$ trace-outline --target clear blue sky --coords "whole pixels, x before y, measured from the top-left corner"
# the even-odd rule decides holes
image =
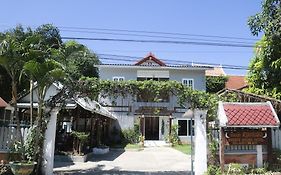
[[[11,0],[1,2],[0,21],[0,32],[19,24],[35,27],[45,23],[51,23],[59,27],[78,27],[95,28],[116,29],[135,30],[190,34],[223,36],[256,39],[260,39],[251,35],[247,22],[248,17],[255,14],[261,10],[261,0],[234,0],[230,1],[222,0],[181,0],[166,1],[160,0],[141,0],[137,1],[127,0],[102,0],[98,1],[92,0],[86,0],[80,1],[76,0],[50,0],[46,1],[30,0],[20,1]],[[99,54],[106,54],[125,55],[141,57],[145,56],[149,52],[153,52],[159,59],[180,60],[198,62],[202,62],[237,65],[247,66],[250,60],[253,56],[253,48],[242,48],[228,47],[185,45],[150,43],[138,43],[94,41],[78,41],[87,45],[90,49]],[[61,28],[61,36],[83,37],[104,38],[143,39],[164,40],[161,38],[154,38],[130,36],[120,36],[105,34],[90,33],[68,32],[65,28]],[[245,71],[225,70],[230,74],[245,74]],[[206,38],[192,37],[198,39],[204,39],[227,40],[218,38]],[[254,43],[254,40],[237,40],[240,42]],[[188,36],[176,36],[189,38]]]

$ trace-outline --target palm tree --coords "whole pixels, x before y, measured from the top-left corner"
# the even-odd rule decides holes
[[[12,98],[11,102],[14,107],[14,116],[16,117],[17,127],[17,133],[18,137],[21,141],[22,144],[23,142],[22,137],[20,131],[20,123],[18,115],[17,103],[18,97],[18,90],[17,88],[20,82],[21,72],[26,59],[24,52],[25,52],[26,43],[25,43],[28,37],[32,35],[32,33],[30,29],[29,29],[25,32],[23,28],[21,26],[17,26],[17,27],[2,34],[1,33],[0,40],[0,64],[6,71],[10,77],[11,79],[11,92]]]
[[[39,173],[40,167],[42,162],[43,144],[43,138],[45,130],[44,123],[47,111],[46,112],[47,105],[45,99],[46,93],[50,86],[56,81],[64,77],[64,72],[60,63],[56,61],[61,54],[61,48],[60,42],[51,43],[54,41],[60,41],[55,39],[47,39],[45,38],[51,35],[46,35],[44,32],[54,32],[51,26],[47,25],[47,31],[44,27],[39,27],[34,33],[34,38],[32,46],[28,50],[28,57],[33,58],[26,62],[23,67],[23,71],[27,76],[32,78],[36,83],[36,91],[38,99],[38,104],[36,122],[35,126],[36,128],[36,133],[35,144],[34,144],[36,152],[34,156],[34,160],[37,160],[38,164],[36,173]],[[42,34],[42,28],[44,29]]]

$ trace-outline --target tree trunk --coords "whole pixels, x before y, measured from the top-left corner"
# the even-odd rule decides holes
[[[17,127],[17,140],[19,140],[21,145],[22,148],[24,144],[23,138],[21,133],[20,122],[19,116],[18,114],[17,97],[17,84],[15,80],[13,78],[12,81],[12,103],[14,107],[14,115],[16,119]],[[23,160],[25,159],[25,158],[23,154],[21,156],[22,161]]]
[[[43,107],[44,100],[42,96],[43,96],[43,93],[40,93],[40,87],[38,87],[38,108],[37,125],[36,143],[35,145],[37,146],[37,155],[35,155],[35,159],[33,160],[37,160],[36,175],[40,174],[42,165],[43,146],[43,141],[41,140],[42,136],[41,138],[40,134],[45,134],[43,133],[42,133],[42,129]]]

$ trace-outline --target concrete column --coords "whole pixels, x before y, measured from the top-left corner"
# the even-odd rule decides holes
[[[256,146],[257,152],[257,167],[259,168],[263,167],[263,156],[262,149],[262,145],[258,145]]]
[[[44,144],[43,151],[43,163],[42,167],[43,173],[45,175],[52,175],[53,173],[54,155],[55,143],[56,129],[57,115],[59,111],[59,109],[55,108],[50,113],[50,118],[48,123],[47,124],[47,128],[45,134]]]
[[[194,169],[195,175],[203,175],[207,170],[207,140],[206,121],[206,117],[207,111],[203,110],[194,110],[195,130],[195,141],[194,139],[195,147],[194,167]]]

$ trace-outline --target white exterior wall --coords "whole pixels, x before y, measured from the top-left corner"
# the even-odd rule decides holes
[[[141,67],[137,68],[133,66],[128,67],[120,66],[101,67],[103,66],[99,67],[100,79],[105,80],[113,80],[113,77],[124,77],[124,80],[137,80],[137,76],[142,76],[145,74],[147,77],[159,75],[162,72],[161,76],[169,76],[169,80],[173,80],[177,81],[181,83],[183,79],[193,79],[194,85],[194,89],[205,91],[206,89],[205,70],[201,69],[189,69],[191,68],[183,69],[177,69],[154,66],[156,67]],[[177,99],[175,96],[171,96],[169,102],[163,102],[159,103],[151,102],[137,102],[136,100],[132,100],[133,97],[125,98],[119,97],[116,99],[105,98],[100,98],[99,101],[102,104],[112,106],[119,106],[117,107],[109,107],[111,112],[114,112],[115,115],[118,116],[118,121],[122,130],[129,127],[133,127],[134,119],[139,116],[135,116],[135,110],[142,106],[157,107],[167,107],[168,110],[173,111],[175,110],[175,107],[180,107],[177,103]],[[177,112],[179,113],[172,113],[172,117],[176,118],[172,121],[176,124],[177,118],[182,118],[184,113]],[[184,142],[190,142],[190,136],[181,136],[180,139]],[[159,122],[159,139],[163,139],[165,137],[161,135],[161,116]],[[130,108],[130,111],[122,112],[117,112],[120,110],[120,106]],[[168,123],[166,119],[164,123]],[[169,117],[168,115],[164,117]],[[114,104],[112,103],[114,100]]]

